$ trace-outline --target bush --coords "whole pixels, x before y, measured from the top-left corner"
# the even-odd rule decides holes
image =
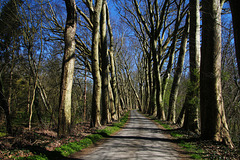
[[[95,143],[103,138],[103,136],[99,134],[93,134],[86,137],[88,138],[93,142],[91,143]]]

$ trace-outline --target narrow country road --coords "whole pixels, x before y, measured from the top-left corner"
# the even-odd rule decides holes
[[[140,114],[136,110],[132,110],[130,119],[128,123],[120,132],[113,136],[112,136],[102,144],[93,149],[94,150],[86,155],[79,156],[77,153],[70,157],[77,160],[83,159],[90,160],[102,160],[121,159],[136,160],[134,159],[141,160],[151,160],[162,159],[164,160],[169,159],[173,160],[176,159],[180,159],[178,153],[172,146],[170,140],[163,135],[158,127],[151,121],[146,118]]]

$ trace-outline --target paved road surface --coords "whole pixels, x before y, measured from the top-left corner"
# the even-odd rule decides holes
[[[170,159],[168,160],[180,159],[178,153],[172,146],[169,139],[168,139],[162,134],[160,129],[151,121],[141,115],[137,111],[133,110],[131,113],[130,121],[120,132],[115,135],[110,137],[107,141],[102,144],[94,149],[91,153],[82,157],[77,157],[77,154],[70,157],[75,159],[98,160],[109,160],[116,159],[121,160],[119,159],[136,160],[134,159],[141,160],[153,160],[160,159],[165,160]]]

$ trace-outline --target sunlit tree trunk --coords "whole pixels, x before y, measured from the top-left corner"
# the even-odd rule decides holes
[[[169,62],[168,63],[167,68],[163,77],[162,88],[162,97],[165,98],[165,92],[168,85],[168,82],[172,71],[172,67],[173,65],[175,52],[178,38],[178,34],[179,28],[181,21],[181,6],[182,0],[177,5],[177,16],[174,28],[173,34],[172,43],[168,51],[169,58]]]
[[[189,49],[190,57],[190,84],[188,87],[188,89],[184,104],[185,112],[184,123],[183,128],[197,133],[199,132],[199,121],[198,117],[199,103],[199,79],[200,59],[200,8],[200,4],[199,0],[191,0],[190,3],[190,26],[189,45],[190,51]]]
[[[230,137],[225,115],[221,84],[221,8],[219,0],[203,0],[202,3],[203,16],[202,27],[202,51],[201,58],[200,81],[200,95],[201,117],[201,137],[204,139],[211,140],[219,142],[223,142],[227,144],[233,148],[233,145]]]
[[[125,69],[127,74],[127,78],[129,82],[129,84],[131,88],[132,89],[138,103],[139,108],[143,108],[142,107],[141,101],[137,92],[133,85],[132,79],[130,74],[129,71],[127,64],[125,59],[124,58],[125,63],[124,61],[125,67]],[[127,98],[129,98],[128,96]]]
[[[114,43],[113,45],[113,37],[112,28],[111,26],[109,13],[108,6],[107,9],[107,20],[108,30],[110,41],[110,50],[109,48],[110,63],[111,79],[112,91],[114,98],[115,109],[114,107],[111,114],[111,116],[113,120],[117,120],[118,118],[119,102],[119,98],[118,94],[117,83],[115,67],[115,60],[113,52],[114,48],[113,47]]]
[[[93,14],[93,22],[92,41],[92,65],[93,83],[93,89],[92,108],[91,127],[100,127],[101,125],[100,120],[100,116],[101,98],[101,79],[99,63],[99,39],[100,21],[100,17],[102,6],[102,0],[96,0],[95,2],[95,6]]]
[[[70,134],[71,118],[71,102],[72,88],[74,72],[75,54],[75,37],[77,22],[76,5],[75,0],[65,0],[66,7],[67,11],[67,19],[65,29],[64,37],[65,45],[63,61],[62,68],[61,84],[60,93],[59,113],[58,128],[58,137],[61,137],[66,136]]]
[[[114,116],[116,111],[115,108],[114,98],[112,86],[110,82],[111,76],[110,78],[110,74],[107,76],[109,76],[108,83],[109,97],[109,121],[111,122],[116,119],[115,118]]]
[[[160,120],[165,120],[165,114],[163,104],[162,102],[163,98],[162,100],[161,87],[161,80],[159,67],[158,58],[159,60],[157,53],[156,54],[157,50],[156,52],[157,45],[156,47],[157,43],[157,39],[155,39],[154,42],[153,47],[154,45],[155,49],[153,49],[153,83],[154,87],[153,85],[155,91],[154,96],[157,96],[155,97],[154,97],[156,102],[157,112],[157,118]]]
[[[144,64],[145,66],[145,95],[144,93],[145,97],[144,101],[143,113],[147,113],[149,107],[150,95],[150,86],[149,77],[148,73],[149,75],[149,71],[148,62],[149,64],[147,57],[147,55],[146,55]]]
[[[179,87],[180,82],[182,74],[184,61],[185,57],[187,41],[188,37],[189,29],[189,14],[186,19],[185,28],[182,36],[181,43],[180,52],[178,58],[177,67],[174,76],[174,78],[171,90],[169,101],[169,105],[168,116],[167,120],[171,122],[175,123],[176,119],[176,104]]]

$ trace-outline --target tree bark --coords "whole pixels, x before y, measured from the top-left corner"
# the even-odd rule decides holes
[[[116,113],[115,107],[114,98],[112,86],[110,82],[111,76],[110,78],[110,74],[108,75],[109,77],[108,83],[109,97],[109,122],[113,122],[111,121],[115,120],[115,111]]]
[[[102,109],[101,124],[103,125],[107,125],[105,124],[109,123],[108,121],[109,107],[109,102],[108,98],[109,94],[108,87],[108,58],[107,47],[106,24],[106,3],[104,0],[101,13],[101,22],[100,20],[101,28],[101,49],[102,67]]]
[[[9,109],[7,100],[4,95],[3,92],[2,80],[0,78],[0,105],[3,109],[6,117],[6,125],[7,133],[11,135],[13,134],[12,128],[11,115]]]
[[[233,148],[233,144],[230,137],[229,132],[228,126],[226,120],[223,101],[221,83],[221,6],[219,0],[203,0],[202,3],[203,16],[202,25],[202,51],[201,58],[200,81],[200,95],[201,117],[201,137],[204,139],[211,140],[219,142],[223,142]]]
[[[119,98],[118,94],[117,83],[115,67],[115,60],[113,52],[114,48],[113,47],[114,43],[113,45],[113,37],[112,28],[111,26],[109,13],[108,6],[107,7],[107,19],[108,31],[110,39],[110,50],[109,48],[110,63],[111,79],[112,91],[114,98],[114,103],[115,107],[112,111],[111,116],[113,120],[115,120],[119,119],[118,116],[118,111],[120,106],[119,105]]]
[[[162,88],[162,97],[165,98],[165,92],[168,85],[168,81],[170,77],[171,71],[172,73],[172,69],[174,58],[174,56],[176,48],[178,38],[178,34],[179,28],[181,21],[181,8],[182,0],[177,5],[177,16],[174,28],[173,34],[172,43],[168,51],[169,59],[166,71],[165,72],[163,77]]]
[[[189,45],[190,51],[189,49],[190,57],[190,84],[188,87],[188,89],[186,97],[184,104],[184,108],[186,109],[185,113],[184,122],[183,128],[187,130],[194,131],[192,132],[198,133],[199,131],[198,109],[199,105],[199,79],[200,59],[200,5],[200,1],[198,0],[193,0],[191,1],[190,2],[190,32],[189,39],[190,37]]]
[[[239,25],[240,27],[240,21],[239,17],[240,13],[240,9],[239,11],[240,5],[239,0],[229,0],[231,10],[232,14],[233,27],[234,33],[235,48],[237,60],[238,66],[238,73],[240,77],[240,30]]]
[[[86,117],[87,107],[87,69],[85,66],[85,70],[84,85],[84,97],[83,112],[83,120],[84,122],[88,119]],[[86,58],[85,59],[86,61]]]
[[[60,92],[59,114],[58,125],[58,137],[61,137],[66,136],[70,134],[71,118],[71,100],[72,88],[74,72],[75,54],[75,36],[77,24],[77,22],[76,5],[75,0],[65,0],[66,7],[67,11],[67,18],[66,22],[64,38],[65,44],[64,55],[62,67],[61,85]]]
[[[93,89],[92,108],[91,127],[100,127],[101,125],[100,120],[100,116],[101,98],[101,78],[99,64],[99,39],[100,21],[100,15],[102,7],[102,0],[96,0],[93,15],[93,20],[92,18],[93,23],[92,40],[92,65],[93,83]]]
[[[187,41],[188,37],[189,29],[189,15],[187,15],[185,26],[185,28],[182,36],[181,43],[180,52],[178,58],[177,67],[174,76],[174,78],[172,86],[170,95],[169,104],[168,116],[167,121],[169,121],[175,123],[176,121],[176,110],[175,112],[176,106],[177,97],[178,93],[179,85],[181,78],[183,69],[183,65],[185,57]]]

